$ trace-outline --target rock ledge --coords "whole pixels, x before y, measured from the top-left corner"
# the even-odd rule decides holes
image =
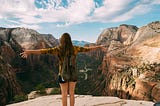
[[[83,95],[76,95],[75,98],[75,106],[153,106],[154,103],[153,102],[145,101],[129,100],[121,99],[117,97],[109,97],[99,96]],[[35,99],[30,100],[18,103],[7,105],[8,106],[61,106],[61,95],[52,95],[48,96],[45,96],[39,97]],[[69,103],[69,99],[68,97],[68,101]],[[67,105],[69,106],[69,104]]]

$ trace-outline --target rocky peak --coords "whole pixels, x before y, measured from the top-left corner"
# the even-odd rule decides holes
[[[105,44],[106,46],[110,46],[109,45],[112,39],[117,39],[116,34],[116,30],[119,28],[116,27],[112,27],[114,28],[108,28],[102,31],[102,32],[99,36],[96,42],[98,45],[101,44]]]
[[[109,51],[112,50],[123,47],[127,45],[129,45],[133,43],[133,40],[138,29],[136,26],[123,24],[118,27],[110,28],[105,29],[100,35],[98,38],[97,42],[95,43],[100,44],[106,45],[106,48],[107,46]]]
[[[134,55],[142,61],[151,62],[151,63],[158,62],[159,64],[160,60],[159,62],[160,53],[159,55],[160,47],[160,41],[159,43],[160,35],[160,22],[158,21],[154,22],[153,22],[147,25],[140,28],[139,29],[137,32],[133,41],[133,44],[129,47],[128,52],[132,55]]]
[[[43,46],[43,45],[48,47],[52,47],[58,44],[58,42],[52,35],[48,34],[40,34],[36,31],[31,29],[19,28],[15,28],[17,29],[12,30],[11,34],[13,39],[15,39],[18,43],[19,44],[24,48],[27,49],[34,49],[39,47],[39,48]]]
[[[140,28],[137,32],[133,41],[135,42],[135,46],[136,45],[140,43],[143,43],[144,41],[154,37],[158,37],[158,35],[160,32],[160,21],[155,21],[157,22],[153,22],[147,25]]]
[[[24,48],[27,49],[43,48],[42,47],[42,46],[51,47],[56,46],[58,44],[58,40],[54,38],[51,34],[40,34],[36,31],[31,29],[21,28],[0,28],[0,36],[1,40],[2,40],[6,42],[10,42],[12,39],[12,41],[14,40],[15,41]]]
[[[160,21],[154,21],[156,22],[149,23],[147,26],[157,31],[158,33],[160,30]]]
[[[119,26],[117,31],[118,35],[118,40],[125,45],[128,45],[132,43],[134,36],[138,29],[136,26],[123,24]]]
[[[100,35],[98,38],[97,42],[96,42],[97,44],[101,43],[102,45],[102,43],[108,45],[109,45],[111,41],[118,41],[126,45],[129,45],[133,40],[134,36],[138,29],[136,26],[123,24],[118,27],[110,28],[105,29]]]
[[[48,42],[46,46],[49,45],[47,46],[51,47],[55,46],[59,44],[58,39],[56,39],[53,35],[49,34],[40,34],[44,37],[44,41],[47,42]]]

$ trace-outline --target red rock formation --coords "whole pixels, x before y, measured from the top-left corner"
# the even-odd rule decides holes
[[[100,36],[97,42],[98,43],[106,44],[108,47],[108,51],[103,60],[102,65],[102,72],[100,76],[105,76],[101,83],[95,82],[99,85],[103,85],[105,87],[97,86],[97,89],[101,90],[103,95],[107,95],[118,96],[122,98],[132,99],[151,100],[159,101],[160,95],[155,93],[160,91],[159,90],[159,77],[160,73],[158,73],[154,70],[159,70],[160,66],[160,45],[159,41],[160,33],[159,35],[160,29],[160,22],[154,22],[142,27],[136,32],[137,28],[132,26],[133,27],[129,27],[125,25],[122,25],[117,28],[113,30],[109,29],[105,30]],[[107,39],[105,38],[108,37]]]

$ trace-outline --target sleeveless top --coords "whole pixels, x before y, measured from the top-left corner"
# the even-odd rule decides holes
[[[70,81],[77,81],[78,76],[76,68],[76,55],[80,52],[87,52],[91,49],[87,48],[86,48],[78,46],[74,46],[74,51],[73,55],[69,56],[61,56],[60,54],[60,50],[59,45],[58,47],[43,49],[41,49],[41,54],[53,54],[58,56],[59,62],[59,74],[64,80],[69,82]]]

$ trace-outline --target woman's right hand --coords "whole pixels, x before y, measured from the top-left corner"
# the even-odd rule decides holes
[[[23,58],[27,58],[28,54],[26,50],[23,51],[25,52],[20,53],[20,56]]]

